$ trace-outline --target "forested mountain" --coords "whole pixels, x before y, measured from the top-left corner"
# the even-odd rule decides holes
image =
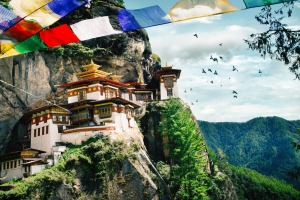
[[[201,130],[208,146],[215,152],[219,149],[228,157],[228,162],[233,165],[243,167],[249,168],[268,176],[273,176],[285,180],[290,183],[293,183],[298,189],[300,186],[300,182],[294,181],[286,174],[295,168],[300,162],[300,152],[296,152],[291,143],[292,141],[299,140],[299,136],[296,135],[296,129],[300,127],[300,120],[290,121],[277,117],[259,117],[243,123],[224,122],[220,123],[213,123],[202,121],[198,121]]]

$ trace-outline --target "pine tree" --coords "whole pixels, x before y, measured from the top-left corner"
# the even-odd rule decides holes
[[[206,154],[204,154],[205,148],[204,141],[200,131],[197,125],[193,119],[189,110],[185,108],[179,99],[169,99],[166,103],[165,107],[161,112],[163,120],[160,124],[160,130],[165,140],[164,146],[165,150],[169,152],[168,159],[170,167],[170,187],[172,192],[176,198],[185,200],[192,199],[210,199],[207,195],[208,183],[208,176],[205,170],[207,165],[206,158]]]

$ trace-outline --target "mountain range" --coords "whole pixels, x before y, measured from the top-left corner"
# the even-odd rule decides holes
[[[229,163],[235,166],[253,169],[254,170],[265,175],[279,178],[293,184],[296,188],[300,188],[300,181],[292,180],[288,173],[294,170],[296,166],[300,166],[300,153],[295,151],[291,143],[293,141],[299,141],[299,137],[296,133],[297,128],[300,128],[300,120],[289,121],[278,117],[258,117],[243,123],[229,122],[215,122],[197,121],[203,134],[206,142],[209,148],[216,152],[221,150],[228,158]]]

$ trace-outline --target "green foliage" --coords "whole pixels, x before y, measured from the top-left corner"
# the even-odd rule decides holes
[[[287,199],[285,200],[299,199],[300,195],[300,191],[294,189],[293,186],[289,185],[284,181],[277,179],[273,177],[268,177],[261,174],[255,171],[250,169],[231,166],[232,171],[231,178],[237,188],[237,192],[239,196],[239,199],[266,199],[272,200],[277,199],[275,200]]]
[[[169,99],[166,103],[165,107],[161,110],[162,120],[159,127],[163,137],[167,137],[168,139],[164,146],[165,150],[169,151],[169,157],[168,159],[170,167],[170,177],[169,184],[172,194],[178,199],[209,199],[207,194],[208,176],[204,169],[206,166],[206,161],[203,154],[205,147],[200,131],[196,123],[192,119],[190,111],[185,108],[179,99]]]
[[[152,54],[152,59],[153,57],[154,61],[160,63],[161,59],[160,58],[157,54]]]
[[[228,157],[228,162],[233,165],[253,169],[265,175],[272,176],[288,181],[298,187],[300,186],[300,182],[292,180],[287,174],[300,164],[300,152],[296,152],[291,144],[291,142],[299,140],[300,137],[295,134],[296,128],[300,126],[300,121],[289,121],[276,117],[270,117],[266,118],[257,118],[244,123],[229,123],[231,122],[213,123],[199,121],[199,125],[202,131],[207,144],[216,153],[218,148]]]
[[[286,64],[292,64],[289,68],[291,72],[295,74],[296,78],[300,80],[300,41],[300,30],[291,30],[287,25],[282,22],[285,17],[291,17],[294,5],[294,1],[284,3],[279,9],[274,9],[270,6],[266,6],[262,8],[260,13],[255,17],[257,21],[261,24],[268,26],[268,30],[264,32],[260,33],[251,34],[249,39],[245,40],[251,50],[258,51],[264,59],[268,55],[272,58],[274,58]]]
[[[127,158],[131,158],[133,153],[127,150],[126,145],[122,142],[117,141],[115,142],[111,142],[105,138],[90,138],[88,141],[81,145],[70,145],[67,150],[60,159],[58,164],[33,176],[30,177],[23,181],[6,183],[8,184],[12,184],[16,187],[8,191],[0,191],[0,199],[58,199],[57,192],[61,186],[65,184],[73,187],[75,178],[80,178],[83,189],[82,194],[78,194],[73,190],[68,190],[68,195],[76,199],[82,196],[86,196],[89,194],[96,194],[99,198],[105,196],[105,178],[107,177],[111,178],[115,174],[121,169],[123,161]]]
[[[51,48],[44,51],[53,53],[58,56],[73,57],[79,57],[92,58],[95,50],[91,49],[88,47],[84,46],[80,43],[72,43],[67,45]]]

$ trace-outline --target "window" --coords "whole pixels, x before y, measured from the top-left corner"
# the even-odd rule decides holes
[[[6,168],[6,163],[4,161],[3,166],[3,170],[7,169]]]
[[[86,98],[86,90],[79,90],[78,93],[78,100],[80,101],[81,100],[85,100]]]
[[[13,168],[13,161],[10,161],[10,168]]]
[[[14,160],[14,168],[17,168],[17,160]]]
[[[42,127],[42,135],[44,135],[44,131],[45,127]]]
[[[173,96],[173,93],[172,88],[168,88],[167,91],[167,96]]]
[[[63,133],[63,129],[64,131],[63,127],[64,129],[63,125],[58,125],[58,131],[59,133]]]
[[[50,127],[46,126],[46,134],[50,133],[49,132],[49,128]]]
[[[18,166],[22,165],[21,164],[21,160],[18,160]]]
[[[62,122],[62,116],[59,116],[59,121]]]
[[[111,117],[111,108],[109,107],[100,107],[99,110],[99,116],[100,118],[104,118]]]
[[[9,162],[6,162],[6,169],[9,169]]]
[[[129,100],[133,101],[132,100],[132,93],[129,93]]]
[[[38,136],[40,136],[40,128],[38,128]]]
[[[57,116],[55,115],[53,115],[53,122],[56,122],[57,120]]]
[[[171,77],[166,78],[164,79],[165,87],[168,88],[172,88],[173,86],[173,78]]]
[[[86,121],[90,119],[91,118],[91,114],[90,114],[89,110],[83,110],[85,111],[81,111],[77,113],[72,115],[71,117],[72,123],[75,123],[79,121]]]
[[[34,129],[34,137],[36,137],[36,129]]]

